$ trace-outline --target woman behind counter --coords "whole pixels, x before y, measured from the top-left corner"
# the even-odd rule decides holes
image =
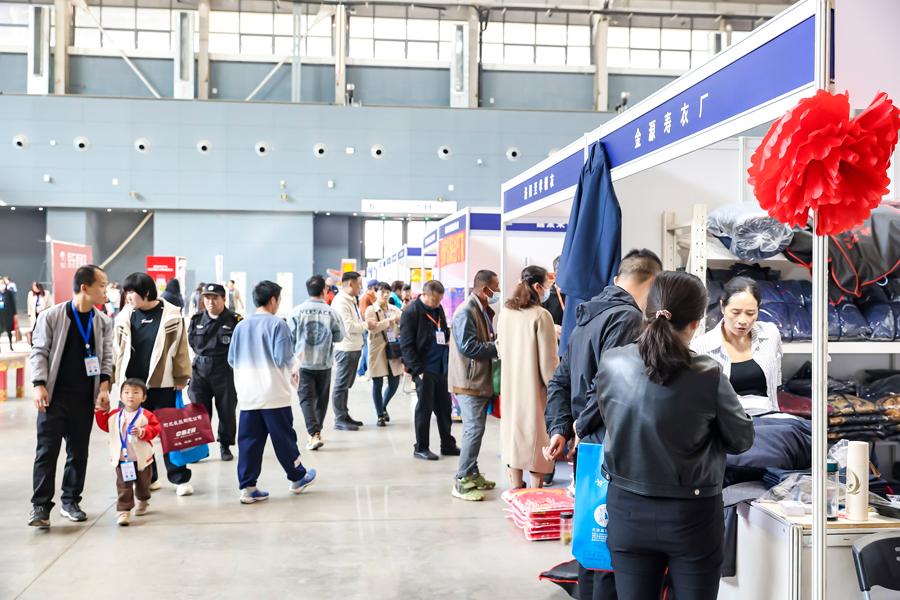
[[[777,399],[777,388],[783,382],[781,369],[783,352],[780,334],[776,324],[758,321],[761,293],[759,285],[754,280],[744,277],[736,277],[728,282],[724,287],[720,303],[723,318],[716,327],[692,342],[691,349],[696,353],[709,355],[721,365],[724,375],[728,377],[744,408],[750,416],[780,411]]]
[[[542,448],[550,445],[544,418],[547,399],[547,386],[559,362],[557,338],[552,317],[542,306],[551,291],[546,269],[536,266],[529,266],[522,271],[521,280],[513,295],[505,304],[507,310],[500,311],[497,326],[497,348],[504,365],[501,372],[503,461],[508,465],[511,482],[514,488],[525,488],[523,472],[529,471],[531,488],[543,487],[544,474],[553,472],[553,462],[543,457]]]
[[[611,482],[608,493],[608,541],[619,600],[643,600],[659,597],[667,568],[672,579],[675,597],[696,600],[716,599],[724,554],[724,522],[722,492],[726,455],[747,452],[755,437],[752,419],[746,415],[722,367],[710,357],[693,355],[688,346],[707,305],[707,292],[697,276],[681,272],[660,272],[651,287],[643,322],[643,331],[637,343],[608,351],[601,362],[587,406],[576,421],[576,435],[582,439],[606,423],[604,476]]]

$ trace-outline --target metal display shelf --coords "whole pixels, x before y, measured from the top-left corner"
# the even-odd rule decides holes
[[[895,341],[891,342],[864,341],[856,342],[847,342],[836,341],[828,343],[827,349],[829,354],[900,354],[900,342]],[[783,344],[783,350],[784,354],[811,354],[813,346],[812,342],[791,342]]]

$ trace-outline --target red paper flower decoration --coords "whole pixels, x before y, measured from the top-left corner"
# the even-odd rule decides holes
[[[780,222],[794,226],[807,224],[810,210],[819,212],[818,235],[836,235],[862,223],[888,192],[889,178],[886,173],[897,141],[900,128],[900,111],[884,93],[879,93],[867,109],[851,120],[848,94],[833,95],[821,89],[813,97],[803,99],[772,126],[752,157],[748,181],[752,186],[761,207]]]

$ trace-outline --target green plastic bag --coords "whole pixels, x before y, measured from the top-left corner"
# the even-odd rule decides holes
[[[495,396],[499,396],[501,392],[501,360],[497,359],[492,362],[492,374],[493,392]]]

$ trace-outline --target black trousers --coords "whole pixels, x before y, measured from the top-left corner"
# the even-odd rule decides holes
[[[62,441],[65,440],[67,457],[64,469],[61,500],[63,505],[80,502],[85,480],[90,436],[94,421],[93,402],[90,396],[76,399],[66,398],[61,394],[55,394],[45,412],[39,412],[37,420],[37,447],[33,470],[33,505],[52,509],[55,492],[56,469]]]
[[[441,441],[441,449],[446,450],[456,448],[456,440],[451,434],[451,418],[452,402],[448,387],[448,373],[436,374],[426,372],[415,378],[418,402],[415,409],[416,451],[429,451],[430,439],[430,425],[432,412],[435,416]]]
[[[609,514],[608,537],[607,543],[611,554],[618,596],[622,600],[645,600],[659,597],[663,588],[667,568],[675,596],[680,600],[713,600],[717,598],[724,554],[724,521],[721,495],[707,498],[687,499],[644,497],[610,485],[607,508]]]
[[[218,442],[226,447],[236,445],[237,425],[236,420],[237,396],[234,383],[234,374],[232,369],[227,363],[213,364],[195,361],[189,388],[191,402],[201,404],[205,407],[211,419],[213,414],[213,398],[215,398],[215,406],[218,416]]]
[[[176,391],[172,388],[149,388],[147,394],[147,398],[142,406],[151,412],[164,408],[175,408],[176,404]],[[164,453],[163,456],[167,472],[167,477],[170,482],[176,485],[189,482],[191,478],[191,470],[186,466],[176,466],[171,463],[168,453]],[[157,462],[154,455],[154,460],[152,464],[152,482],[158,481],[159,476]]]
[[[311,436],[322,431],[324,421],[327,411],[330,393],[330,384],[332,369],[314,370],[301,368],[299,375],[298,395],[301,410],[303,414],[308,434]]]

